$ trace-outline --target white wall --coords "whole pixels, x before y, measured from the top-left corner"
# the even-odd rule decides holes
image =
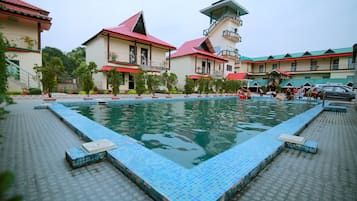
[[[107,64],[107,48],[106,44],[107,39],[103,36],[99,35],[87,44],[86,49],[86,62],[87,64],[92,61],[96,63],[99,69],[100,68]],[[104,76],[102,72],[99,72],[93,75],[95,86],[99,89],[106,89],[106,85],[107,81],[106,80],[106,76]]]

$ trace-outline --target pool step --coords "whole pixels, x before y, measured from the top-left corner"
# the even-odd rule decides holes
[[[342,112],[346,113],[347,112],[347,108],[343,106],[335,106],[329,105],[324,107],[324,111],[329,111],[338,112]]]
[[[285,147],[288,148],[315,154],[317,153],[318,145],[318,143],[314,141],[308,140],[307,141],[304,137],[291,135],[287,134],[283,134],[279,136],[278,139],[285,142]]]
[[[77,147],[71,148],[70,149],[66,151],[65,156],[66,159],[72,168],[77,168],[81,167],[104,160],[107,156],[107,150],[115,149],[116,145],[110,141],[105,139],[104,139],[83,144],[81,147]]]

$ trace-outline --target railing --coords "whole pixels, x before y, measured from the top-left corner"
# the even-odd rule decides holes
[[[224,30],[223,33],[223,37],[224,37],[235,42],[241,42],[242,40],[240,35],[236,32],[231,31],[227,30]]]
[[[222,50],[217,54],[224,57],[229,57],[237,59],[239,57],[238,50],[239,49],[236,49],[232,50]]]
[[[203,31],[203,35],[207,36],[209,33],[209,32],[213,30],[219,22],[227,18],[231,18],[232,20],[237,21],[238,25],[238,26],[242,26],[243,25],[243,21],[241,20],[239,16],[223,15],[225,16],[223,16],[219,19],[215,21],[212,23],[211,23],[210,27],[206,29]]]
[[[152,62],[148,64],[150,65],[141,65],[141,68],[146,71],[154,70],[155,71],[163,71],[168,70],[168,68],[166,64],[166,62],[159,62],[152,61]]]
[[[8,72],[10,77],[12,77],[28,88],[35,87],[40,87],[40,79],[35,75],[25,70],[15,63],[11,61],[8,59],[6,59],[7,68],[7,72]]]
[[[328,72],[349,71],[353,71],[356,69],[352,66],[345,66],[339,65],[337,69],[334,69],[332,65],[330,69],[330,65],[319,65],[311,67],[312,66],[303,66],[297,65],[295,69],[291,69],[291,67],[287,66],[281,66],[280,69],[290,73],[318,73],[325,72],[330,73]],[[259,66],[256,67],[251,70],[251,73],[266,73],[272,71],[272,70],[271,66],[267,66],[265,70],[261,71],[259,70]]]

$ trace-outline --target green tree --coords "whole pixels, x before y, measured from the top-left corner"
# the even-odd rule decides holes
[[[194,90],[194,86],[195,86],[194,80],[190,79],[187,75],[185,79],[184,91],[186,95],[192,94]]]
[[[119,72],[115,69],[117,68],[113,68],[112,70],[108,72],[109,83],[113,91],[114,96],[117,96],[115,95],[119,94],[120,90],[120,85],[122,77],[122,73]]]
[[[222,79],[215,79],[214,82],[215,92],[218,93],[222,93],[223,83]]]
[[[85,48],[83,47],[76,47],[78,48],[74,49],[70,52],[66,54],[66,55],[70,61],[70,64],[75,68],[79,67],[82,62],[85,62]],[[70,70],[69,73],[72,73]],[[67,67],[69,68],[71,67]],[[70,69],[66,69],[68,70]]]
[[[167,89],[167,93],[170,94],[172,90],[174,90],[176,87],[176,85],[178,81],[177,75],[175,73],[171,73],[169,74],[168,72],[164,72],[162,76],[164,85],[165,85]]]
[[[158,90],[161,83],[161,76],[157,75],[148,75],[147,78],[147,86],[150,93],[152,93],[153,96],[155,96],[155,92]]]
[[[96,63],[92,61],[87,65],[84,61],[80,65],[73,73],[78,78],[83,91],[84,90],[88,97],[90,92],[94,87],[93,74],[97,73],[98,72]]]
[[[11,185],[14,183],[15,177],[11,172],[5,171],[7,172],[4,172],[0,173],[0,200],[3,201],[20,201],[22,200],[22,196],[18,195],[16,195],[10,198],[6,198],[6,194],[5,196],[6,191],[10,189]]]
[[[139,73],[134,74],[135,89],[137,94],[140,96],[146,91],[145,82],[145,78],[144,73],[141,68],[140,70],[139,68]]]
[[[46,47],[42,49],[42,53],[47,55],[48,61],[49,61],[54,57],[60,58],[63,64],[65,71],[69,74],[71,74],[76,67],[78,67],[78,65],[77,65],[70,59],[60,50],[56,48],[52,47]],[[63,75],[65,75],[64,73]]]
[[[35,65],[34,70],[41,78],[40,80],[44,89],[42,90],[47,92],[49,97],[52,97],[52,91],[57,84],[57,80],[58,76],[63,74],[65,71],[61,59],[57,57],[53,57],[48,61],[48,56],[47,54],[43,54],[44,59],[43,60],[43,65],[41,66]]]
[[[206,85],[207,87],[206,81],[202,76],[198,81],[198,90],[199,94],[201,94],[205,92],[206,90]]]
[[[0,103],[1,103],[6,100],[7,84],[7,75],[8,77],[6,63],[5,49],[8,45],[8,43],[6,39],[0,31]]]

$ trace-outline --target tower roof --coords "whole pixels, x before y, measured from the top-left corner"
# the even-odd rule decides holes
[[[216,20],[217,20],[228,12],[236,14],[237,16],[241,16],[247,14],[248,14],[248,10],[246,9],[235,1],[236,0],[221,0],[214,3],[210,6],[206,8],[201,10],[200,12]]]

